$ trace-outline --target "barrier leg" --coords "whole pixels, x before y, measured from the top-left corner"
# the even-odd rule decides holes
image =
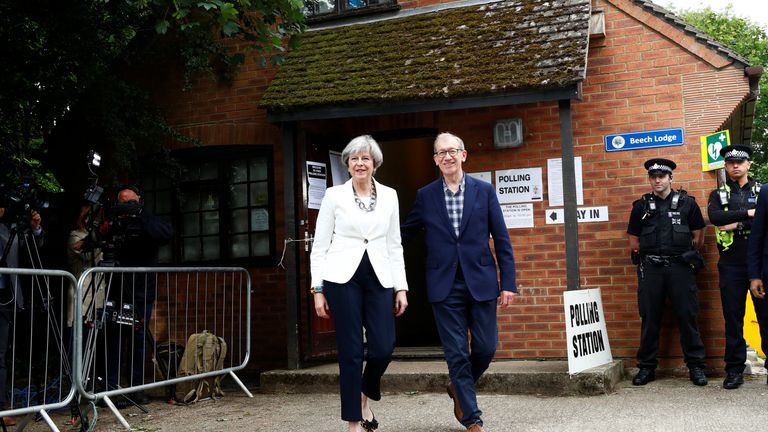
[[[104,396],[103,399],[109,408],[118,420],[127,430],[131,430],[131,427],[116,407],[108,396]]]
[[[229,374],[247,395],[248,397],[253,398],[252,394],[241,381],[234,373],[233,371],[229,371]]]
[[[40,410],[40,414],[45,422],[48,424],[49,428],[53,431],[59,432],[59,430],[56,426],[55,424],[45,410]]]
[[[17,425],[17,431],[23,431],[26,427],[28,425],[35,420],[36,413],[30,413],[23,418]],[[51,431],[58,432],[60,431],[44,409],[38,412],[47,424]],[[5,429],[5,427],[2,428]]]

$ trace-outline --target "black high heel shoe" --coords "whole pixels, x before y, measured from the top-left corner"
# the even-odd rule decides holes
[[[372,409],[368,408],[371,412],[372,416],[372,420],[370,420],[362,419],[361,424],[362,428],[367,432],[372,432],[374,431],[378,428],[379,424],[375,417],[374,413],[373,413]]]

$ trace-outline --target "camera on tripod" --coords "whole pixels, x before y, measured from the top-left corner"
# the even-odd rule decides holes
[[[97,237],[99,245],[104,253],[105,260],[109,260],[114,253],[124,247],[126,243],[141,236],[143,231],[143,223],[141,218],[141,214],[143,210],[143,206],[140,202],[131,201],[126,203],[114,203],[107,207],[104,213],[104,219],[99,228]]]
[[[86,228],[89,232],[90,247],[99,247],[104,254],[104,265],[114,265],[114,253],[122,247],[128,240],[137,238],[141,235],[143,228],[141,217],[143,209],[143,204],[136,201],[131,201],[123,203],[108,201],[102,203],[101,199],[104,188],[98,185],[98,176],[93,169],[101,165],[101,156],[93,150],[88,153],[88,169],[94,177],[90,178],[90,183],[83,195],[84,199],[91,204],[92,208]]]
[[[49,202],[39,190],[38,184],[31,180],[25,180],[17,185],[10,187],[4,184],[0,184],[0,206],[5,208],[5,219],[15,223],[20,227],[26,227],[29,222],[29,216],[31,211],[45,209],[49,207]]]

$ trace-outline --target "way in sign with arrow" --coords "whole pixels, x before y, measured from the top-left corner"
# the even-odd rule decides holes
[[[608,210],[608,206],[600,206],[596,207],[583,207],[577,208],[577,219],[578,223],[593,222],[603,222],[609,220]],[[557,209],[547,209],[545,213],[546,215],[546,224],[564,224],[564,209],[559,208]]]

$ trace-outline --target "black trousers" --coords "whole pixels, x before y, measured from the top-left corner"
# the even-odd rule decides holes
[[[705,349],[697,326],[698,304],[698,292],[694,274],[686,263],[671,263],[667,266],[644,263],[638,269],[638,302],[642,325],[640,345],[637,354],[638,367],[654,369],[658,366],[659,337],[664,309],[665,299],[669,298],[678,322],[680,333],[680,341],[684,355],[684,360],[688,367],[704,367]]]
[[[742,373],[745,368],[746,356],[746,342],[743,336],[746,297],[749,290],[750,282],[748,278],[746,265],[737,265],[718,263],[720,291],[723,315],[725,322],[725,335],[726,339],[724,359],[726,372]],[[761,346],[763,353],[768,352],[768,299],[758,299],[752,296],[754,308],[759,325],[761,340]]]
[[[366,251],[356,272],[348,283],[340,284],[324,281],[324,291],[334,320],[340,376],[341,418],[346,421],[362,421],[361,402],[361,393],[365,394],[369,399],[377,401],[381,399],[380,381],[390,362],[395,345],[395,325],[393,311],[393,290],[382,286],[375,275]],[[363,371],[364,351],[363,328],[365,328],[367,347],[367,354]]]

